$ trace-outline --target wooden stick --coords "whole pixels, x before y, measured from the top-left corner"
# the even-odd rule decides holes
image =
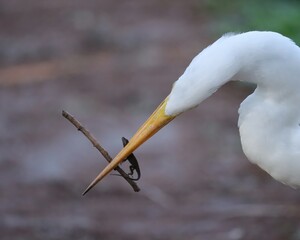
[[[103,156],[108,162],[111,162],[112,160],[111,156],[108,153],[99,143],[86,128],[83,127],[82,124],[71,115],[67,112],[63,110],[62,113],[63,116],[68,120],[76,127],[78,131],[82,132],[93,145]],[[129,183],[135,192],[139,192],[141,190],[140,189],[136,183],[132,180],[131,181],[130,177],[118,166],[114,169],[119,172],[122,177]],[[87,191],[82,194],[84,195]]]

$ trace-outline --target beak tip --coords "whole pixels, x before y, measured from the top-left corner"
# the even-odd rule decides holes
[[[86,196],[84,195],[90,190],[86,189],[82,194],[82,196]]]
[[[82,196],[85,196],[86,193],[89,192],[90,188],[87,188],[82,194]]]
[[[95,186],[97,182],[95,182],[95,181],[91,183],[82,194],[83,197],[86,193],[87,193]]]

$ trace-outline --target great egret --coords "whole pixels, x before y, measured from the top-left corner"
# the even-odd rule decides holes
[[[195,107],[212,94],[220,87],[232,79],[257,84],[256,90],[241,103],[239,110],[239,119],[238,123],[243,151],[250,161],[258,165],[276,179],[284,183],[294,187],[300,186],[300,48],[290,39],[278,33],[263,31],[253,31],[240,34],[234,34],[230,33],[223,36],[210,46],[205,49],[194,58],[181,77],[174,83],[171,93],[158,107],[145,123],[139,128],[126,147],[121,150],[109,165],[97,176],[84,193],[88,191],[111,171],[131,153],[163,127],[180,114]]]

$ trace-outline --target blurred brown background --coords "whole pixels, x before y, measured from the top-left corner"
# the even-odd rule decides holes
[[[257,167],[249,163],[241,151],[237,125],[239,103],[253,90],[237,84],[228,84],[196,109],[181,116],[160,132],[136,152],[142,172],[142,178],[138,183],[142,191],[136,194],[121,177],[109,176],[83,198],[81,192],[107,163],[85,138],[68,122],[61,116],[61,109],[67,110],[78,118],[100,141],[113,157],[120,149],[122,135],[129,138],[160,102],[169,92],[173,83],[182,73],[193,57],[202,49],[221,35],[222,29],[216,22],[224,23],[218,10],[224,7],[214,1],[181,1],[155,0],[151,1],[81,0],[0,0],[0,7],[0,168],[0,239],[144,239],[232,239],[286,239],[295,240],[300,239],[300,193],[274,180]],[[232,25],[231,31],[238,31],[239,27]],[[238,18],[248,22],[242,15]]]

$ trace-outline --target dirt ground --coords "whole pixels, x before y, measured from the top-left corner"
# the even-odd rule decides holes
[[[85,138],[68,122],[61,116],[61,110],[65,109],[77,117],[113,156],[121,149],[121,136],[129,138],[169,92],[174,81],[181,75],[193,56],[214,40],[210,13],[197,1],[164,1],[70,0],[0,0],[0,6],[0,179],[0,239],[120,239],[124,240],[171,239],[204,239],[225,240],[251,239],[294,240],[300,239],[300,193],[274,180],[247,160],[241,149],[237,125],[239,104],[252,90],[237,84],[228,84],[196,109],[181,116],[160,132],[136,152],[142,172],[142,177],[138,183],[142,190],[136,194],[121,177],[109,176],[83,198],[81,192],[107,163]]]

